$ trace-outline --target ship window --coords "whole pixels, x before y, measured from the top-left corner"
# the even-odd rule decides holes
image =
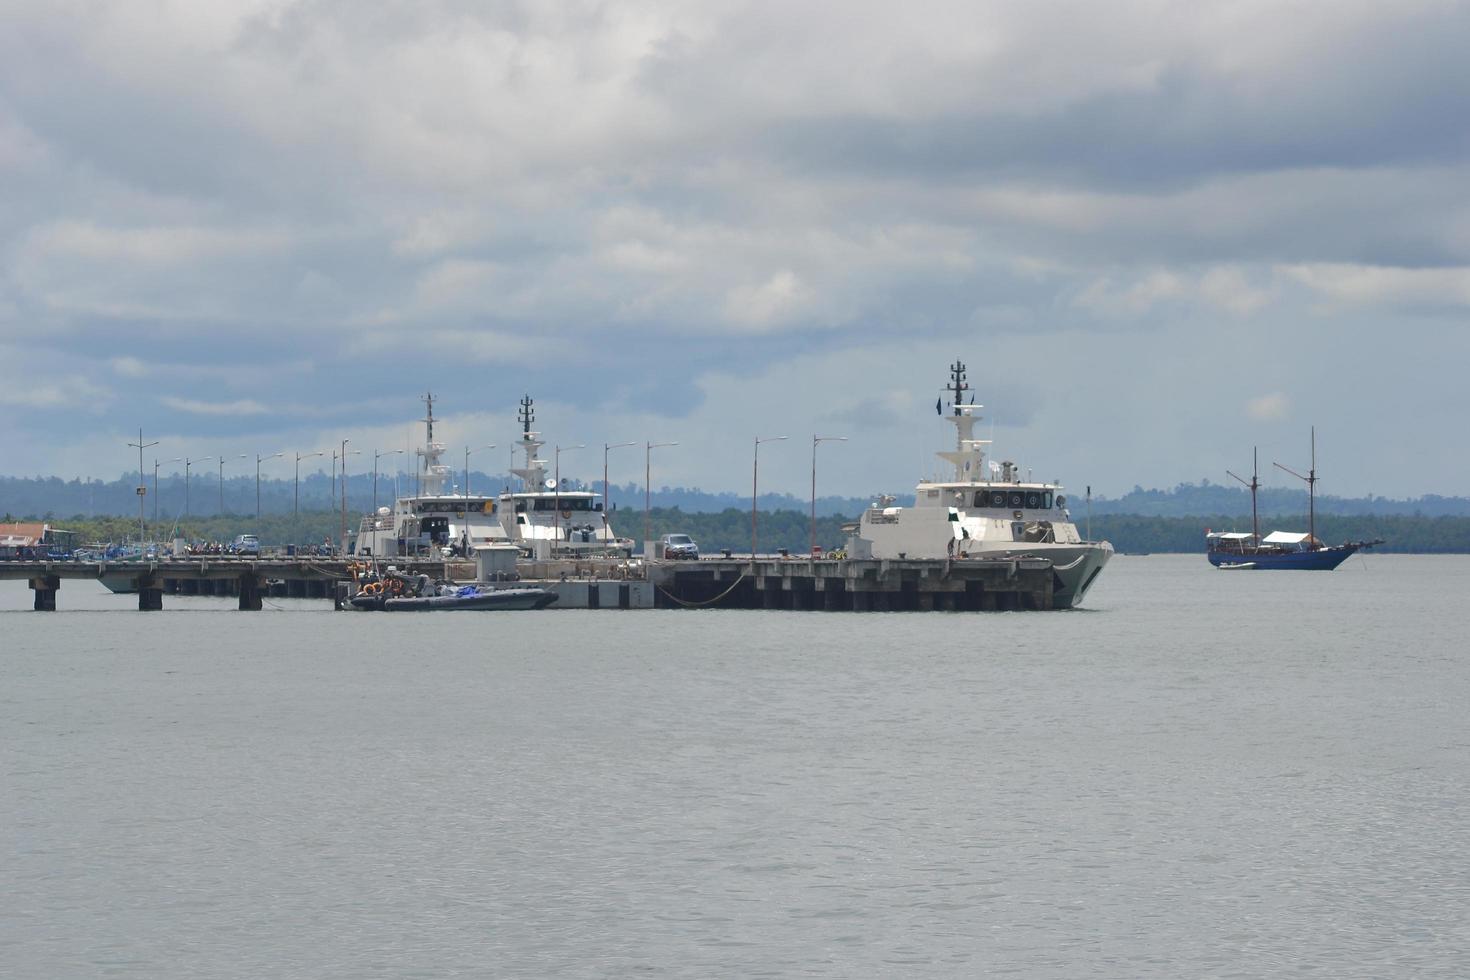
[[[518,514],[522,514],[526,512],[526,505],[524,501],[517,501],[515,505],[515,512]],[[524,521],[520,522],[524,524]]]
[[[1033,491],[1026,494],[1026,506],[1029,508],[1038,508],[1041,504],[1041,494]]]
[[[1008,495],[1008,507],[1016,508],[1024,506],[1025,494],[1019,491],[1011,491]]]
[[[974,507],[979,508],[984,507],[988,498],[986,493],[982,491],[975,494],[974,501]]]
[[[1007,497],[1003,491],[992,491],[990,495],[990,506],[995,507],[1005,507]]]
[[[555,497],[543,498],[535,499],[534,510],[548,512],[557,510],[559,505],[561,511],[592,511],[592,501],[586,498],[563,497],[558,501]]]
[[[1043,492],[1042,509],[1053,509],[1053,495],[1051,491]]]

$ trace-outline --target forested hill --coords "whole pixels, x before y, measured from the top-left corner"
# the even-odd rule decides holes
[[[1470,517],[1458,516],[1420,517],[1401,515],[1324,515],[1319,511],[1316,518],[1317,536],[1329,545],[1357,541],[1383,540],[1377,551],[1411,553],[1470,553]],[[1095,513],[1089,524],[1092,538],[1110,541],[1120,553],[1204,552],[1207,530],[1251,531],[1251,515],[1200,517],[1196,516],[1160,517]],[[1309,527],[1305,514],[1290,518],[1262,522],[1261,533],[1277,530],[1305,532]],[[1089,521],[1073,511],[1080,530],[1087,533]]]
[[[113,481],[0,476],[0,512],[15,516],[136,514],[138,475],[130,472]],[[1091,505],[1093,515],[1133,515],[1157,517],[1250,513],[1250,495],[1244,488],[1205,482],[1183,483],[1169,490],[1135,488],[1122,496],[1093,495]],[[1318,495],[1317,512],[1328,516],[1470,516],[1470,498],[1429,494],[1412,499],[1356,498]],[[247,474],[226,470],[222,489],[217,469],[209,464],[194,468],[186,511],[198,515],[255,513],[256,485],[253,462]],[[323,472],[303,472],[299,483],[266,471],[260,483],[261,513],[290,513],[298,504],[301,510],[335,507],[334,482]],[[750,508],[749,494],[666,486],[653,489],[650,502],[653,507],[676,508],[686,513],[713,513]],[[143,481],[150,487],[145,503],[150,516],[157,505],[160,517],[176,517],[186,512],[183,476],[160,473],[156,501],[151,468]],[[386,472],[379,475],[376,495],[371,472],[349,474],[348,507],[391,503],[396,481]],[[1295,488],[1265,487],[1259,493],[1260,513],[1269,517],[1292,517],[1307,514],[1307,493]],[[817,498],[817,516],[856,515],[871,501],[872,497],[828,495]],[[610,487],[610,501],[619,508],[643,509],[644,493],[642,486],[630,483]],[[810,501],[787,494],[761,493],[760,510],[807,511]],[[475,492],[499,491],[511,484],[507,475],[473,472],[469,484]],[[1075,486],[1068,491],[1073,516],[1084,514],[1085,494]],[[398,488],[407,493],[412,478],[399,477]],[[601,491],[600,483],[573,485]],[[899,504],[912,504],[912,497],[900,497]]]
[[[137,514],[138,474],[131,471],[114,480],[0,476],[0,512],[16,517],[53,515],[59,517]],[[156,494],[150,466],[142,482],[149,488],[144,505],[150,520],[156,505],[160,518],[172,519],[182,515],[255,514],[258,492],[253,461],[248,461],[243,475],[237,467],[225,470],[222,486],[214,463],[194,467],[187,491],[183,475],[159,473]],[[281,479],[279,469],[291,469],[289,462],[271,474],[269,464],[259,483],[260,511],[267,515],[336,507],[334,480],[327,473],[302,471],[299,484],[290,475]],[[750,494],[665,486],[653,488],[649,502],[654,507],[677,508],[685,512],[716,513],[729,509],[750,511]],[[390,504],[396,492],[394,475],[380,472],[375,491],[372,471],[348,473],[348,508]],[[816,502],[817,515],[857,514],[871,501],[868,497],[819,496]],[[641,484],[611,485],[608,500],[619,509],[642,509],[646,498]],[[759,499],[760,509],[808,512],[810,501],[787,494],[762,493]],[[468,482],[475,493],[499,492],[514,485],[507,474],[472,472]],[[601,482],[568,481],[571,488],[602,491]],[[400,475],[396,485],[402,493],[412,492],[412,477]],[[464,492],[460,473],[456,472],[453,493]]]
[[[1198,484],[1183,483],[1169,490],[1135,488],[1116,499],[1096,494],[1092,499],[1093,514],[1123,514],[1145,516],[1183,516],[1251,513],[1250,492],[1242,486],[1215,484],[1205,480]],[[1393,499],[1374,496],[1351,498],[1320,494],[1316,498],[1317,515],[1404,516],[1470,516],[1470,498],[1429,494],[1409,499]],[[1309,507],[1306,489],[1263,487],[1258,492],[1258,509],[1262,516],[1305,516]],[[1081,512],[1085,499],[1073,489],[1071,496],[1074,516]]]

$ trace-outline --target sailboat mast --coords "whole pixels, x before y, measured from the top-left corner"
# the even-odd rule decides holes
[[[1307,475],[1303,475],[1273,460],[1273,465],[1307,483],[1309,492],[1309,535],[1311,546],[1317,547],[1315,532],[1315,484],[1317,480],[1315,469],[1315,426],[1311,427],[1311,464]]]
[[[1258,476],[1258,447],[1253,447],[1253,473],[1251,485],[1253,522],[1253,537],[1255,542],[1258,546],[1260,541],[1257,500],[1257,493],[1259,485]]]
[[[1252,513],[1253,541],[1258,546],[1260,542],[1257,497],[1259,487],[1258,470],[1258,447],[1253,447],[1253,463],[1252,478],[1249,483],[1229,470],[1226,471],[1229,476],[1235,479],[1250,490],[1252,501]]]
[[[1315,467],[1315,427],[1314,424],[1311,428],[1311,467],[1309,471],[1308,485],[1309,489],[1309,532],[1314,547],[1316,542],[1315,527],[1315,501],[1314,489],[1316,480]]]

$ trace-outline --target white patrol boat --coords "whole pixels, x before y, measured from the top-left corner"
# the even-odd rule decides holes
[[[521,401],[518,418],[522,428],[520,446],[525,456],[524,466],[511,470],[522,482],[521,491],[501,493],[498,503],[498,513],[507,540],[519,546],[528,555],[539,558],[608,556],[630,557],[634,546],[632,539],[617,537],[612,530],[600,496],[592,491],[576,489],[558,473],[548,477],[547,462],[537,455],[546,442],[531,427],[534,420],[533,400],[526,395]]]
[[[848,558],[981,560],[1038,557],[1051,560],[1055,576],[1053,599],[1057,608],[1076,607],[1114,552],[1110,543],[1083,541],[1070,517],[1059,484],[1022,480],[1016,463],[985,460],[990,441],[972,436],[981,406],[966,401],[965,365],[957,361],[951,368],[951,383],[944,389],[952,396],[952,413],[947,419],[957,430],[956,450],[936,454],[954,467],[953,479],[918,482],[914,507],[893,506],[895,498],[885,495],[865,510],[847,545]],[[935,405],[942,415],[942,400]]]
[[[435,440],[433,410],[435,397],[429,392],[423,397],[426,404],[426,444],[415,452],[422,462],[418,475],[418,489],[415,494],[397,497],[392,507],[381,507],[375,512],[363,516],[354,541],[349,544],[349,553],[364,557],[441,556],[472,557],[477,546],[507,541],[507,535],[498,515],[496,496],[452,492],[452,470],[442,462],[445,446]]]

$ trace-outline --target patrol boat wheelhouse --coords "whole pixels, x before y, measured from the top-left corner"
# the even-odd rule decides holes
[[[570,481],[557,474],[548,477],[546,460],[539,458],[538,452],[546,443],[531,427],[535,417],[533,400],[527,395],[521,400],[517,418],[522,428],[520,443],[525,458],[523,467],[511,469],[523,485],[519,492],[503,492],[499,498],[498,511],[505,538],[533,557],[571,557],[601,555],[629,557],[635,544],[631,539],[617,537],[611,527],[600,496],[592,491],[571,488]]]
[[[415,452],[422,463],[418,476],[418,493],[395,498],[392,508],[380,506],[375,513],[364,514],[349,553],[373,557],[472,555],[475,547],[507,540],[507,535],[498,515],[496,496],[452,493],[452,471],[442,460],[446,447],[435,439],[433,410],[435,398],[430,391],[423,398],[426,404],[426,443]]]
[[[1010,461],[986,461],[988,440],[973,437],[980,405],[964,403],[970,387],[965,380],[966,365],[958,361],[951,368],[951,380],[945,391],[951,395],[952,414],[946,419],[956,427],[956,450],[936,454],[953,468],[953,480],[919,481],[913,507],[894,506],[894,497],[885,495],[864,511],[846,549],[850,558],[909,559],[1006,559],[1026,556],[1046,558],[1053,562],[1055,606],[1062,609],[1078,605],[1114,552],[1110,543],[1083,541],[1070,517],[1060,484],[1022,480],[1018,465]],[[935,407],[943,415],[942,400]]]

